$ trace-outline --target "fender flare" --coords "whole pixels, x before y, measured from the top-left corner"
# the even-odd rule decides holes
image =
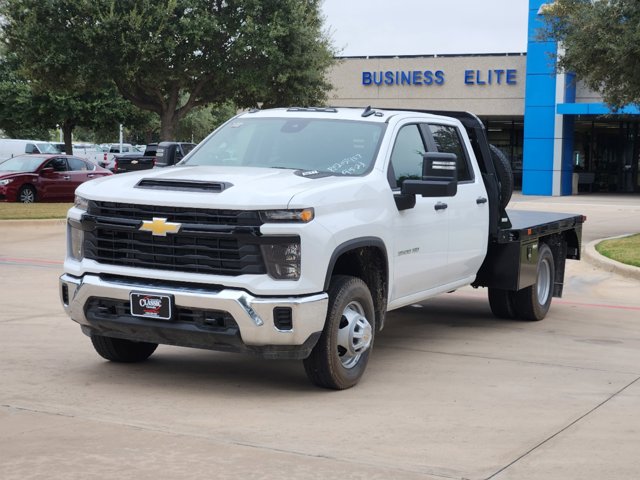
[[[342,254],[354,249],[364,247],[375,247],[380,249],[383,253],[387,277],[389,273],[389,267],[388,254],[385,242],[380,237],[361,237],[344,242],[335,248],[330,259],[327,270],[324,285],[324,291],[328,290],[331,279],[331,275],[338,259]]]

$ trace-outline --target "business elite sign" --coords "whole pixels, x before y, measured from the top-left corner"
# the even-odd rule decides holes
[[[442,70],[389,70],[385,71],[362,71],[362,86],[439,86],[444,85],[447,80],[446,73]],[[464,70],[463,80],[465,85],[470,86],[503,85],[517,85],[517,69],[489,69],[487,70]]]

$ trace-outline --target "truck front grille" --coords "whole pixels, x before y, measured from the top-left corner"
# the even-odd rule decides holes
[[[88,214],[83,217],[82,227],[85,232],[84,247],[85,257],[101,263],[131,267],[219,275],[265,274],[266,270],[260,247],[265,241],[258,230],[262,223],[257,211],[208,210],[101,202],[91,201],[89,207]],[[143,221],[160,217],[169,222],[182,224],[179,232],[160,236],[139,229]]]
[[[144,205],[129,204],[114,202],[102,202],[90,201],[88,213],[98,217],[121,218],[131,220],[149,220],[154,217],[168,218],[172,222],[205,225],[260,227],[263,223],[258,211],[247,211],[212,209],[199,209],[179,207]]]
[[[176,306],[172,322],[193,325],[202,330],[230,333],[234,333],[238,328],[237,324],[229,312],[217,310],[199,309],[187,308]],[[138,318],[132,317],[129,302],[127,301],[112,299],[91,297],[87,302],[85,309],[85,315],[92,320],[104,320],[117,321],[123,319]]]

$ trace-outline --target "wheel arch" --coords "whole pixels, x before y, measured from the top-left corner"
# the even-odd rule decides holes
[[[375,237],[364,237],[348,241],[338,246],[332,254],[328,267],[323,289],[328,290],[332,275],[339,274],[350,275],[362,279],[369,289],[373,300],[376,313],[376,329],[381,330],[384,325],[384,320],[387,306],[389,275],[389,266],[386,245],[382,239]]]
[[[16,201],[19,202],[20,194],[24,188],[29,188],[34,192],[34,202],[38,201],[39,197],[39,193],[37,187],[30,181],[28,181],[20,185],[16,191]]]

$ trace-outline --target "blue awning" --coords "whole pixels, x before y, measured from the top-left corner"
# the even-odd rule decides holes
[[[556,109],[557,113],[561,115],[598,115],[615,114],[640,115],[640,108],[637,106],[627,106],[615,111],[611,110],[607,104],[603,103],[563,103],[557,104]]]

